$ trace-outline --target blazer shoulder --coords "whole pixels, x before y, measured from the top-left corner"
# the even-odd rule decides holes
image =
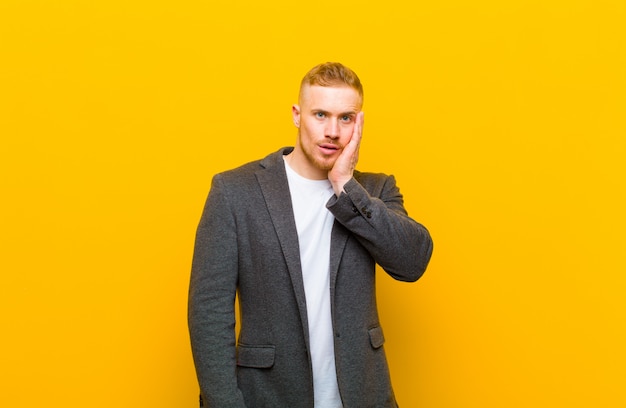
[[[221,172],[214,175],[216,177],[222,179],[226,181],[235,180],[248,177],[249,176],[253,176],[256,171],[261,168],[260,164],[261,160],[254,160],[256,161],[249,162],[238,167]]]
[[[218,173],[214,176],[224,180],[225,181],[240,180],[244,180],[248,177],[254,176],[259,170],[268,169],[272,169],[282,163],[282,156],[290,151],[293,148],[285,147],[260,159],[248,162],[235,168]]]
[[[378,182],[387,180],[395,176],[384,173],[370,172],[363,172],[355,169],[354,173],[354,177],[357,181],[361,182],[362,181],[367,182],[378,181]]]
[[[355,170],[353,176],[356,181],[361,185],[371,194],[375,192],[379,192],[389,187],[396,187],[395,176],[383,173],[363,172]]]

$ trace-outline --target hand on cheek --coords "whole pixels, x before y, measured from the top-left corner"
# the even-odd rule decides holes
[[[364,112],[359,112],[356,117],[352,135],[349,141],[344,147],[342,152],[334,164],[332,169],[328,172],[328,177],[332,185],[336,195],[339,196],[343,190],[343,186],[353,177],[354,170],[358,161],[359,149],[362,136],[362,132],[364,121]]]

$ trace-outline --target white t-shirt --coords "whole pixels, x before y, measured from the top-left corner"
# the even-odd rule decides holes
[[[334,193],[329,180],[310,180],[299,175],[285,162],[299,241],[301,264],[305,290],[313,375],[315,408],[342,408],[336,375],[333,334],[330,299],[330,242],[334,217],[326,207],[326,203]]]

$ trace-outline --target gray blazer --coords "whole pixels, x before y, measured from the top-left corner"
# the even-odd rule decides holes
[[[219,408],[312,408],[314,404],[306,304],[299,256],[298,239],[286,174],[282,157],[293,149],[285,148],[260,160],[214,176],[210,192],[197,231],[190,285],[188,319],[193,356],[205,406]],[[431,256],[432,242],[427,230],[408,216],[393,176],[356,172],[339,197],[333,196],[326,205],[336,218],[331,238],[330,279],[337,377],[344,408],[372,408],[397,407],[390,381],[375,298],[375,263],[379,264],[390,276],[401,281],[415,281],[423,274]],[[235,341],[235,300],[238,292],[240,335]]]

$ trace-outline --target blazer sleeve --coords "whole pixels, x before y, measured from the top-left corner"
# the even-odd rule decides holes
[[[245,407],[243,397],[237,385],[236,368],[235,315],[234,306],[238,271],[237,240],[234,217],[231,211],[227,194],[219,174],[213,178],[211,189],[196,234],[188,301],[188,323],[193,356],[197,375],[203,397],[210,407]]]
[[[367,250],[378,264],[393,278],[402,281],[413,282],[420,278],[425,271],[432,254],[433,244],[430,234],[425,227],[409,217],[403,203],[403,199],[393,176],[376,175],[377,180],[366,188],[354,178],[344,185],[344,190],[339,197],[333,196],[327,204],[327,208],[332,212],[336,220],[349,230]]]

